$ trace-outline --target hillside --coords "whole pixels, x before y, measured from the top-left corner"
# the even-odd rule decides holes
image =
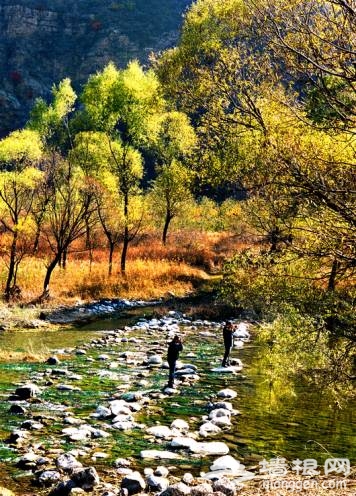
[[[73,2],[65,2],[61,0],[0,0],[0,136],[22,125],[26,119],[35,99],[39,96],[48,97],[52,85],[67,76],[71,78],[76,89],[92,73],[101,68],[111,59],[122,68],[131,58],[137,58],[145,64],[151,51],[159,51],[175,43],[184,10],[190,4],[190,0],[89,0],[77,0]]]

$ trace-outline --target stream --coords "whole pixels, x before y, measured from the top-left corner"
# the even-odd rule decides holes
[[[257,471],[259,461],[279,456],[288,460],[314,458],[321,464],[327,458],[334,457],[349,458],[352,465],[356,460],[356,444],[354,424],[354,404],[340,410],[329,404],[328,399],[310,387],[297,383],[291,393],[280,398],[265,377],[262,365],[263,349],[253,338],[241,348],[232,350],[232,356],[242,360],[243,370],[238,374],[219,374],[212,372],[210,368],[219,366],[223,353],[221,333],[208,323],[181,333],[184,337],[184,350],[181,354],[182,361],[192,363],[197,367],[200,379],[194,383],[180,384],[177,394],[161,397],[160,393],[167,381],[167,370],[160,368],[151,369],[149,377],[140,374],[141,368],[118,361],[114,367],[108,367],[120,353],[155,349],[165,360],[167,335],[158,330],[149,334],[141,329],[133,329],[129,334],[138,342],[121,342],[109,347],[84,348],[93,339],[99,339],[114,329],[121,329],[144,318],[151,318],[155,310],[150,308],[132,310],[123,317],[101,320],[81,327],[60,329],[53,331],[44,330],[7,332],[0,333],[0,349],[16,351],[33,350],[48,350],[48,357],[56,351],[61,361],[59,367],[66,367],[82,377],[73,384],[81,390],[59,391],[50,385],[43,389],[39,410],[53,416],[53,420],[40,432],[31,432],[37,442],[49,447],[59,447],[67,452],[77,444],[68,442],[61,435],[63,413],[61,406],[66,407],[78,417],[88,419],[98,406],[106,404],[113,392],[137,391],[148,388],[153,397],[158,396],[148,407],[137,414],[137,421],[149,427],[157,424],[168,425],[177,417],[186,420],[192,429],[199,429],[202,416],[207,414],[206,405],[220,389],[231,388],[237,392],[237,397],[231,400],[233,407],[241,413],[234,418],[231,429],[223,431],[217,439],[227,444],[230,450],[229,454],[239,460],[249,469]],[[20,425],[25,418],[9,414],[9,403],[6,399],[14,392],[16,385],[39,377],[50,367],[44,363],[12,363],[0,363],[0,484],[20,494],[48,494],[49,490],[34,490],[32,485],[33,475],[16,467],[15,462],[19,455],[18,450],[4,442],[12,430]],[[86,444],[93,450],[107,453],[107,458],[90,461],[90,465],[95,466],[100,474],[106,473],[109,481],[113,477],[107,472],[116,458],[123,457],[131,460],[134,468],[141,469],[158,464],[141,458],[140,451],[146,449],[164,449],[165,442],[158,443],[139,428],[128,431],[114,431],[110,437]],[[190,472],[195,476],[210,469],[211,457],[184,456],[179,460],[174,460],[174,475]],[[111,370],[119,377],[99,376],[103,370]],[[87,354],[77,355],[68,349],[85,348]],[[109,355],[109,361],[103,361],[100,357],[104,352]],[[172,460],[160,461],[159,464],[172,466]]]

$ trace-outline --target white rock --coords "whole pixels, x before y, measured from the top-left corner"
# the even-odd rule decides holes
[[[232,373],[234,374],[239,372],[242,370],[242,366],[230,366],[228,367],[217,367],[210,370],[213,372],[220,373],[224,373],[224,374],[228,373]]]
[[[177,448],[188,449],[192,451],[193,451],[194,447],[199,443],[194,439],[189,437],[174,437],[169,445],[173,448]]]
[[[124,431],[132,429],[136,426],[135,425],[133,422],[129,421],[120,421],[113,424],[113,428]]]
[[[97,373],[100,378],[105,378],[116,381],[120,379],[120,377],[118,373],[110,371],[111,370],[101,370],[97,372]]]
[[[245,468],[241,463],[230,455],[227,455],[217,458],[210,467],[211,472],[212,471],[223,470],[228,470],[234,474],[238,473]]]
[[[208,494],[212,494],[213,493],[213,489],[211,485],[210,484],[206,482],[207,483],[202,483],[192,487],[191,490],[191,495],[194,496],[204,496]]]
[[[225,443],[221,442],[197,442],[196,444],[191,446],[190,449],[193,453],[203,455],[201,456],[216,455],[224,455],[228,453],[229,452],[229,448],[228,447]]]
[[[187,496],[189,495],[191,490],[189,486],[182,482],[180,482],[172,485],[166,490],[165,494],[168,496]]]
[[[154,472],[154,475],[162,477],[167,477],[169,473],[169,470],[164,466],[157,466],[157,467]]]
[[[185,484],[189,484],[188,485],[192,483],[194,479],[194,476],[190,473],[185,473],[182,478],[182,480]]]
[[[110,356],[106,354],[102,354],[98,356],[98,360],[105,361],[110,359]]]
[[[102,406],[98,406],[94,414],[90,415],[95,418],[106,418],[111,416],[112,414],[111,410],[109,408]]]
[[[232,425],[231,422],[230,417],[225,416],[223,417],[218,417],[211,419],[211,422],[217,426],[222,427],[229,427]]]
[[[157,438],[167,439],[171,439],[173,437],[173,433],[169,427],[165,426],[157,425],[159,426],[153,426],[148,428],[146,432],[152,435]]]
[[[211,411],[215,409],[226,409],[230,411],[232,415],[235,411],[234,410],[231,402],[223,401],[218,401],[220,402],[212,403],[210,406],[210,411]]]
[[[65,472],[70,472],[75,468],[77,468],[82,467],[82,463],[77,460],[74,456],[68,453],[65,453],[56,458],[56,464],[57,468]]]
[[[163,362],[162,357],[159,355],[153,355],[155,356],[151,356],[148,360],[148,364],[151,365],[161,365]]]
[[[202,437],[207,437],[210,435],[215,435],[220,433],[221,431],[220,427],[211,422],[206,422],[200,426],[199,433]]]
[[[154,491],[159,492],[165,491],[168,487],[169,486],[169,482],[166,478],[153,475],[151,475],[147,477],[146,481],[149,488]]]
[[[231,416],[231,411],[227,409],[223,408],[216,408],[218,409],[213,409],[209,414],[209,419],[213,420],[214,419],[222,417],[228,417],[230,420]]]
[[[231,399],[236,397],[237,395],[237,394],[234,390],[230,389],[227,388],[227,389],[220,390],[217,394],[218,397],[225,398],[229,398]]]
[[[174,453],[169,451],[149,450],[144,450],[140,452],[140,456],[145,459],[181,459],[181,456],[176,453]]]
[[[118,415],[123,407],[127,407],[128,406],[126,402],[123,400],[114,400],[109,403],[109,407],[113,415]]]
[[[174,429],[182,431],[188,431],[189,429],[189,425],[185,420],[181,419],[175,419],[171,424],[171,429]]]
[[[130,415],[132,414],[132,410],[130,409],[128,405],[122,405],[121,407],[117,406],[115,409],[115,416],[122,415]]]

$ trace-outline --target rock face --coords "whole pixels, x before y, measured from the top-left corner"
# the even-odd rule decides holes
[[[134,57],[146,63],[150,51],[158,51],[174,44],[177,39],[182,13],[191,0],[123,0],[103,2],[102,0],[79,0],[71,3],[70,8],[61,0],[0,0],[0,137],[23,125],[27,119],[29,111],[37,97],[49,98],[52,85],[69,76],[77,89],[91,74],[99,70],[111,60],[121,67]]]

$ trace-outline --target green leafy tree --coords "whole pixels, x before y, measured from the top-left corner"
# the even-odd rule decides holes
[[[172,219],[180,213],[192,196],[191,192],[192,176],[191,172],[179,162],[173,160],[169,166],[162,167],[157,177],[153,183],[151,193],[151,205],[160,218],[164,217],[164,223],[162,235],[162,242],[166,245],[168,229]]]
[[[169,226],[172,220],[179,212],[183,207],[185,202],[191,198],[191,189],[193,176],[191,171],[181,162],[188,157],[196,143],[196,137],[193,128],[192,128],[186,115],[179,112],[170,112],[162,115],[159,121],[159,130],[153,145],[156,157],[158,177],[154,182],[152,188],[152,195],[154,199],[154,208],[161,213],[164,219],[164,223],[162,237],[163,244],[166,244]]]
[[[253,11],[256,24],[274,58],[282,60],[285,73],[291,80],[304,87],[304,94],[311,90],[313,100],[317,99],[318,112],[312,112],[319,122],[322,114],[329,119],[323,121],[323,127],[329,128],[340,127],[353,133],[355,128],[355,109],[356,73],[354,63],[356,52],[355,42],[356,14],[354,2],[346,0],[293,0],[287,3],[281,0],[264,1],[246,0],[246,6]]]
[[[42,180],[42,173],[36,167],[43,154],[42,146],[39,136],[36,132],[28,130],[17,131],[0,141],[0,162],[1,166],[0,179],[0,221],[9,237],[8,261],[8,273],[4,291],[6,300],[10,300],[11,296],[15,295],[16,289],[17,273],[20,262],[28,250],[27,238],[33,227],[32,210],[34,201],[38,187]]]
[[[108,149],[111,157],[109,161],[111,170],[117,176],[119,194],[122,198],[122,212],[124,220],[123,237],[123,243],[121,255],[121,272],[125,273],[128,247],[134,231],[130,233],[130,200],[137,195],[143,173],[143,162],[139,148],[147,144],[157,130],[156,116],[163,104],[159,94],[159,84],[152,71],[144,72],[137,62],[131,62],[125,70],[117,70],[113,64],[109,64],[103,71],[91,77],[85,86],[81,97],[85,107],[85,111],[90,129],[94,131],[100,131],[106,135]]]
[[[65,153],[72,145],[72,139],[70,127],[70,117],[74,110],[77,97],[71,85],[70,79],[66,78],[59,83],[58,86],[54,85],[52,89],[52,103],[48,104],[41,98],[37,99],[31,112],[30,119],[27,125],[28,128],[37,131],[40,135],[47,151],[57,152],[61,151]]]

